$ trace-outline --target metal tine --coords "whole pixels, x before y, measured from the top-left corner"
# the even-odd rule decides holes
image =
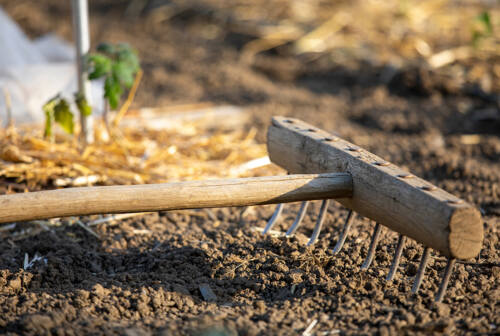
[[[332,252],[334,255],[338,253],[342,248],[347,236],[354,221],[356,214],[351,210],[349,210],[346,219],[343,229],[343,230],[339,239]]]
[[[361,267],[362,271],[368,269],[373,259],[377,245],[380,235],[382,227],[379,223],[376,223],[372,237],[369,248],[367,256],[364,262]]]
[[[398,241],[397,245],[392,263],[388,274],[386,278],[386,281],[392,281],[394,278],[396,272],[399,265],[403,249],[405,244],[406,238],[404,235],[400,234],[399,235]]]
[[[284,204],[280,203],[279,203],[276,208],[275,211],[270,219],[267,224],[265,228],[262,233],[265,234],[267,234],[269,230],[273,227],[280,217],[283,210],[283,208]]]
[[[443,298],[447,288],[452,272],[453,268],[455,264],[456,260],[455,258],[448,258],[448,260],[444,273],[443,278],[442,280],[435,298],[435,302],[437,303],[441,302]]]
[[[412,294],[416,294],[418,291],[422,281],[424,273],[425,273],[425,269],[427,265],[430,253],[430,248],[426,247],[425,246],[423,253],[417,273],[411,291]]]
[[[300,208],[298,213],[292,225],[286,233],[285,237],[289,237],[293,235],[296,231],[300,225],[304,218],[309,204],[309,201],[303,201]]]
[[[314,228],[313,233],[310,238],[309,243],[308,241],[307,246],[309,246],[313,245],[319,236],[322,226],[323,223],[326,216],[327,211],[330,201],[329,199],[326,199],[322,201],[321,205],[316,224]]]

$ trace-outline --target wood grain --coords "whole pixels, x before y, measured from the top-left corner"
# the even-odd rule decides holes
[[[232,179],[199,181],[159,184],[124,186],[85,187],[7,195],[0,196],[0,223],[70,216],[111,213],[119,213],[221,207],[257,205],[343,197],[349,197],[352,193],[352,180],[350,175],[346,173],[337,174],[314,174]]]
[[[439,251],[445,255],[457,258],[472,258],[480,252],[483,240],[483,225],[479,211],[471,205],[424,180],[412,175],[393,164],[348,142],[297,119],[274,117],[268,132],[268,150],[271,161],[292,173],[306,173],[349,172],[353,179],[353,194],[351,198],[337,199],[340,203],[364,216],[374,220],[423,244]]]

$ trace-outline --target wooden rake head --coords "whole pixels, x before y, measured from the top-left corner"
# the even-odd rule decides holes
[[[471,205],[432,184],[413,175],[369,152],[345,140],[339,138],[297,119],[278,117],[274,117],[268,131],[267,146],[271,161],[285,169],[290,173],[334,173],[347,172],[352,176],[353,189],[351,197],[336,199],[349,210],[342,232],[332,253],[337,254],[341,249],[354,219],[354,211],[376,222],[367,256],[361,268],[366,270],[371,264],[383,225],[399,233],[399,237],[393,261],[387,277],[388,282],[394,278],[407,236],[424,245],[424,251],[412,290],[413,294],[418,292],[432,248],[449,258],[440,287],[436,296],[436,302],[442,301],[456,259],[465,259],[477,256],[481,249],[483,241],[483,225],[480,212]],[[323,200],[315,227],[307,245],[314,244],[319,235],[328,205],[328,200]],[[295,220],[285,235],[290,236],[295,232],[303,219],[309,202],[303,201]],[[283,209],[283,204],[278,204],[274,213],[262,233],[268,233],[278,219]]]

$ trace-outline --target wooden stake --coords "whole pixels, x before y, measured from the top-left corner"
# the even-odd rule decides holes
[[[88,18],[88,7],[87,0],[72,0],[73,33],[76,45],[77,72],[78,76],[78,92],[83,95],[89,105],[91,105],[91,87],[88,78],[88,72],[86,68],[86,63],[85,59],[89,51],[90,47],[89,27]],[[94,136],[93,119],[92,115],[86,116],[80,113],[81,131],[81,135],[82,139],[86,144],[90,144],[94,142]]]

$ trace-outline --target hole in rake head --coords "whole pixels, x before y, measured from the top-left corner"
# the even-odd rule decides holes
[[[317,130],[310,128],[306,130],[309,132],[316,132]]]
[[[285,123],[290,123],[290,124],[294,123],[294,121],[289,119],[284,120]]]
[[[389,166],[390,164],[390,162],[384,161],[378,161],[373,163],[376,165],[379,166]]]
[[[338,141],[339,139],[335,137],[327,137],[322,140],[324,141],[331,142]]]
[[[346,148],[348,151],[356,152],[360,152],[361,150],[361,148],[357,147],[350,147]]]
[[[437,190],[437,187],[435,186],[429,185],[426,185],[419,187],[423,190],[428,191],[432,191]]]
[[[398,174],[397,176],[398,178],[407,179],[412,178],[415,176],[413,175],[408,173],[404,173],[402,174]]]
[[[445,201],[450,204],[459,204],[463,203],[463,201],[459,199],[453,200],[455,199],[453,199]]]

